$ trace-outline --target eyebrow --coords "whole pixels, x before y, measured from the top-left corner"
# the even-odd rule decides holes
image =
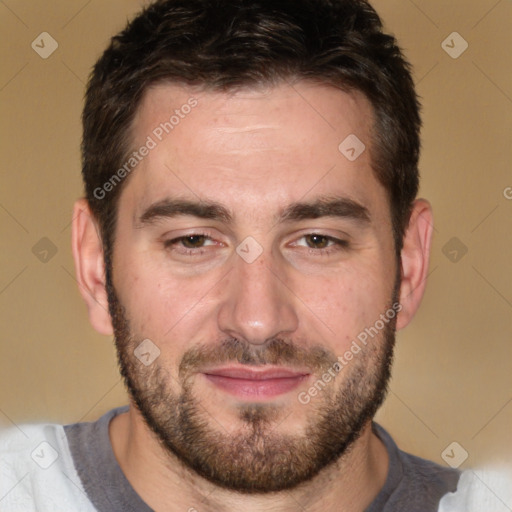
[[[230,224],[232,221],[232,216],[226,208],[218,203],[210,201],[194,201],[182,199],[164,199],[148,207],[137,220],[140,227],[151,224],[165,218],[171,218],[179,216],[192,216],[204,219],[215,220]]]
[[[311,202],[301,202],[293,203],[286,208],[280,216],[280,221],[285,222],[306,220],[324,217],[334,217],[357,221],[362,224],[369,224],[372,220],[368,209],[361,204],[347,197],[329,197],[321,197]]]
[[[336,217],[356,221],[362,224],[370,224],[371,220],[370,214],[367,208],[361,204],[347,197],[319,197],[312,202],[297,202],[289,205],[277,215],[276,223],[298,221],[328,217]],[[175,199],[167,198],[149,206],[138,219],[138,228],[153,224],[162,219],[183,216],[191,216],[203,219],[219,221],[228,224],[232,223],[234,217],[226,207],[214,201],[195,201],[184,199]]]

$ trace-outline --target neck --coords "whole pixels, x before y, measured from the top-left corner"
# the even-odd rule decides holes
[[[165,450],[147,426],[136,408],[132,405],[128,412],[117,416],[110,423],[109,433],[114,454],[124,474],[139,496],[156,512],[188,511],[193,512],[229,512],[241,510],[249,512],[287,512],[296,511],[298,507],[307,512],[363,511],[368,507],[383,486],[388,472],[388,456],[386,448],[372,431],[370,421],[366,424],[360,436],[340,460],[324,469],[313,479],[292,490],[267,494],[243,494],[218,487],[184,466],[176,457]]]

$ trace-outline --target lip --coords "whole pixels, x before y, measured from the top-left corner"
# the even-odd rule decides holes
[[[307,371],[278,367],[254,367],[250,368],[237,366],[239,367],[226,367],[206,370],[202,372],[208,381],[220,389],[232,395],[254,401],[262,401],[291,391],[298,387],[311,373]]]

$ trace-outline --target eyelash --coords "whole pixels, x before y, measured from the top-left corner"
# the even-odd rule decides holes
[[[172,239],[164,241],[164,248],[172,250],[174,245],[175,246],[184,240],[188,238],[195,237],[203,237],[209,241],[213,241],[213,238],[207,233],[198,232],[182,236]],[[182,245],[180,253],[189,256],[200,255],[204,253],[204,247],[195,248],[188,248]]]
[[[349,241],[341,239],[319,233],[309,233],[302,236],[301,239],[310,236],[318,236],[326,239],[328,243],[332,243],[332,245],[328,245],[327,247],[322,249],[318,249],[307,247],[307,253],[317,256],[327,256],[341,251],[345,251],[349,249]]]
[[[302,235],[299,240],[309,236],[318,236],[326,239],[328,243],[333,243],[325,248],[316,248],[306,247],[308,253],[316,256],[329,255],[336,252],[349,250],[350,245],[348,241],[319,233],[313,232]],[[171,250],[185,239],[193,237],[203,237],[208,241],[213,241],[213,238],[209,234],[201,232],[197,232],[164,241],[164,247]],[[205,249],[204,247],[192,248],[181,246],[181,250],[179,252],[188,256],[200,255],[204,254]]]

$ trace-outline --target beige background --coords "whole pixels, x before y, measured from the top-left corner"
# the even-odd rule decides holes
[[[512,458],[512,188],[511,157],[512,109],[511,38],[512,4],[509,0],[377,0],[373,2],[391,32],[395,33],[415,68],[415,77],[423,103],[422,195],[433,203],[436,221],[430,274],[424,303],[413,324],[400,334],[391,392],[377,419],[391,432],[402,448],[444,464],[441,453],[455,440],[470,454],[463,468]],[[25,0],[1,0],[0,5],[1,62],[0,87],[1,150],[0,205],[0,310],[2,330],[0,341],[0,425],[45,420],[64,422],[94,419],[112,407],[126,402],[125,393],[118,374],[112,340],[97,334],[88,324],[85,307],[77,291],[70,248],[70,223],[73,200],[82,194],[79,157],[80,119],[84,86],[90,69],[108,40],[141,5],[138,0],[63,0],[48,2]],[[48,32],[58,43],[58,50],[44,60],[30,46],[41,32]],[[456,30],[470,46],[457,60],[445,53],[441,43]],[[42,237],[50,239],[57,252],[43,263],[32,250]],[[449,259],[462,256],[461,243],[468,251],[457,263]],[[458,49],[461,44],[448,38],[446,43]],[[445,245],[455,236],[460,247]]]

